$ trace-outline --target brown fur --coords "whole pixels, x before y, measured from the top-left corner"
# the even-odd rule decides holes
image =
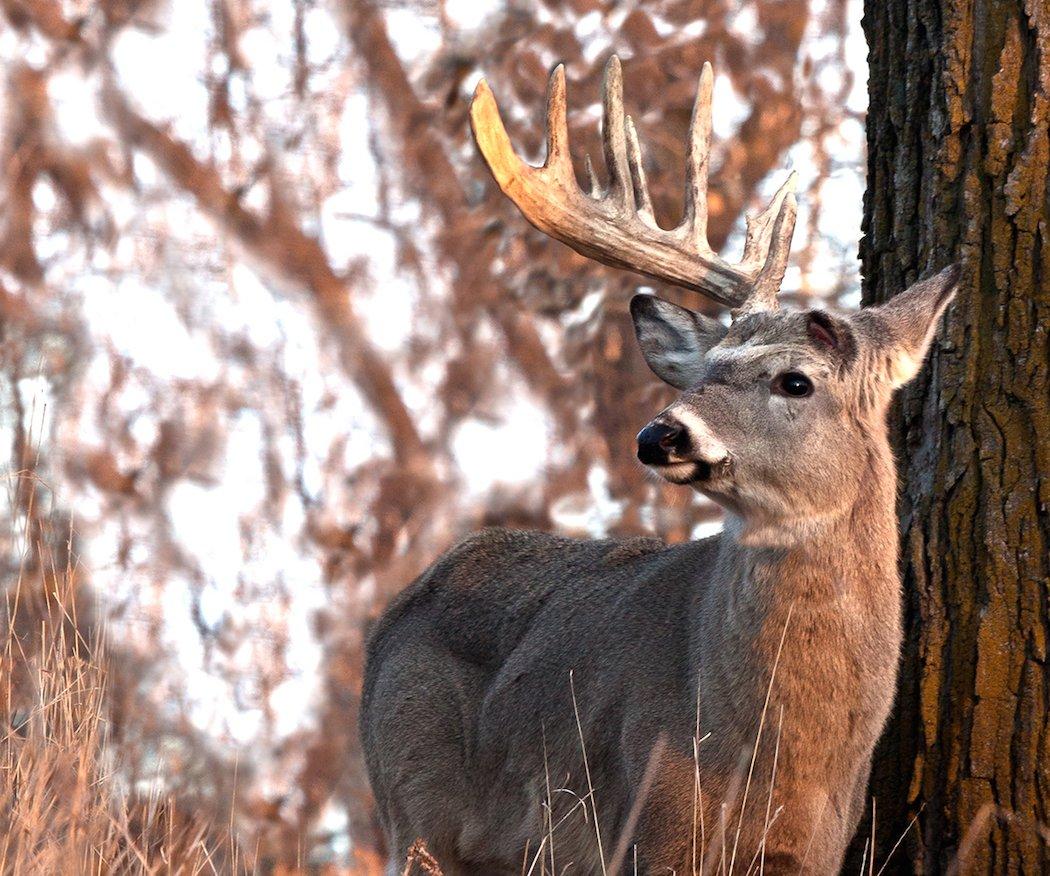
[[[629,823],[641,873],[686,872],[723,859],[741,873],[762,853],[765,873],[835,873],[863,809],[872,750],[892,704],[901,639],[894,470],[884,418],[892,389],[916,371],[957,278],[945,271],[886,306],[840,321],[803,314],[755,313],[726,330],[646,300],[634,308],[640,341],[652,368],[685,391],[660,419],[689,425],[690,441],[664,473],[677,481],[699,461],[720,464],[711,480],[692,484],[727,507],[725,532],[711,539],[671,547],[649,539],[578,541],[545,534],[491,530],[475,534],[446,553],[389,607],[370,641],[362,710],[364,748],[384,827],[397,856],[421,836],[446,873],[519,873],[528,847],[526,870],[553,820],[555,869],[600,874]],[[783,368],[811,375],[817,388],[809,399],[780,399],[769,387]],[[667,740],[649,782],[643,781],[656,740]]]

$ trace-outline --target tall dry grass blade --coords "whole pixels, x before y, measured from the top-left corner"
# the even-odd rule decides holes
[[[866,837],[859,869],[860,876],[863,876],[870,846],[870,840]]]
[[[871,853],[869,857],[869,863],[868,872],[869,876],[873,876],[874,869],[876,830],[876,799],[873,795],[872,800],[872,816],[870,840],[870,845]],[[861,872],[863,873],[863,867]]]
[[[109,736],[106,631],[97,611],[82,611],[84,592],[75,556],[76,531],[70,518],[56,515],[52,489],[28,468],[6,477],[9,503],[7,549],[17,573],[5,589],[0,622],[0,705],[5,726],[0,735],[0,868],[3,873],[218,872],[241,873],[236,856],[233,867],[216,852],[224,845],[235,850],[231,835],[223,842],[210,835],[210,824],[196,816],[178,820],[174,801],[160,806],[151,787],[144,800],[127,782],[129,760],[137,755],[119,748]],[[22,460],[27,462],[35,453],[26,448]]]
[[[969,872],[966,867],[970,860],[977,844],[990,826],[992,816],[1009,819],[1012,813],[991,803],[985,803],[979,810],[967,828],[963,836],[955,855],[946,870],[946,876],[959,876],[963,873]]]
[[[552,876],[556,876],[553,829],[553,803],[551,791],[548,752],[545,731],[545,726],[541,726],[541,730],[543,746],[545,779],[545,786],[547,802],[548,841],[551,871]]]
[[[700,687],[698,679],[696,698],[695,723],[693,739],[694,781],[691,856],[690,860],[692,876],[697,876],[696,866],[698,859],[702,861],[704,857],[705,831],[702,792],[699,759],[699,746],[701,742],[700,731]],[[699,821],[699,848],[697,846],[697,831]]]
[[[712,873],[712,864],[718,855],[720,872],[725,872],[726,856],[725,815],[729,809],[735,809],[736,803],[739,797],[744,779],[745,765],[748,758],[748,752],[746,747],[741,749],[737,767],[734,771],[726,796],[720,807],[720,830],[715,835],[714,840],[707,847],[701,868],[701,876]]]
[[[423,873],[427,876],[443,876],[443,872],[437,861],[433,857],[422,839],[416,839],[410,846],[402,876],[411,876],[413,865],[418,864]]]
[[[569,671],[570,688],[576,723],[579,736],[584,764],[585,773],[588,785],[588,796],[591,802],[594,827],[602,875],[607,876],[607,872],[598,818],[597,805],[587,758],[587,754],[574,684],[574,670]]]
[[[882,876],[882,875],[894,853],[904,840],[908,833],[917,823],[918,819],[925,807],[925,802],[920,806],[919,810],[913,817],[905,829],[897,839],[877,873],[876,876]]]
[[[829,797],[825,796],[820,809],[818,816],[815,820],[813,829],[807,842],[800,865],[800,872],[803,871],[810,852],[820,823],[827,805]]]
[[[794,602],[788,608],[787,614],[772,668],[760,719],[742,798],[729,868],[731,874],[735,861],[749,792],[760,745],[769,704],[786,636],[794,608]]]
[[[760,858],[759,875],[764,876],[766,840],[771,825],[770,816],[779,756],[780,743],[782,732],[784,708],[782,703],[779,710],[778,729],[771,772],[770,789],[769,787],[762,840],[759,847]]]
[[[626,858],[635,829],[657,773],[659,764],[667,745],[667,734],[662,731],[651,749],[641,781],[635,793],[635,797],[615,848],[609,871],[612,876],[617,876]]]
[[[545,803],[546,811],[544,819],[547,825],[547,830],[527,871],[523,868],[524,876],[532,876],[537,864],[540,863],[540,876],[545,876],[543,853],[549,849],[551,868],[551,874],[556,874],[554,854],[554,832],[576,809],[582,805],[586,814],[586,804],[576,794],[578,802],[555,824],[553,818],[553,797],[550,783],[549,762],[545,731],[545,727],[541,722],[541,738],[544,760],[546,799]],[[559,792],[574,793],[568,789],[558,789]]]
[[[758,849],[753,856],[744,876],[750,876],[751,872],[756,872],[756,865],[761,864],[764,868],[764,860],[760,862],[759,857],[764,846],[764,842],[771,829],[784,811],[784,806],[778,806],[773,812],[768,824],[764,829],[762,837]]]

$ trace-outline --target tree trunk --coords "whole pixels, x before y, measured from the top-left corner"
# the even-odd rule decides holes
[[[876,871],[906,831],[885,872],[941,873],[956,865],[963,872],[1050,873],[1050,666],[1047,661],[1050,587],[1050,230],[1048,226],[1048,129],[1050,122],[1050,0],[865,0],[864,27],[870,47],[869,174],[862,248],[865,303],[885,301],[923,273],[961,259],[965,278],[925,371],[903,394],[894,415],[901,484],[902,569],[907,622],[898,706],[876,755],[870,791],[876,799]],[[869,822],[855,841],[855,864],[871,831]]]

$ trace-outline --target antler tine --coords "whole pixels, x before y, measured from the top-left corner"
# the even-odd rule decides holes
[[[605,160],[610,182],[608,197],[613,198],[630,212],[634,212],[634,193],[628,164],[621,64],[617,55],[612,55],[607,63],[603,78],[603,110],[602,137]]]
[[[502,121],[496,101],[486,80],[481,78],[476,87],[470,109],[470,116],[472,131],[476,142],[497,182],[504,191],[518,179],[524,178],[533,173],[533,169],[518,157],[512,146]]]
[[[574,179],[568,141],[566,86],[564,64],[558,64],[551,73],[548,85],[546,122],[547,134],[547,153],[544,168],[552,172],[559,178],[569,178]]]
[[[686,202],[682,226],[689,240],[700,249],[710,251],[707,236],[708,205],[707,200],[709,161],[712,125],[713,68],[709,62],[704,62],[691,117],[689,148],[686,170]]]
[[[642,162],[641,149],[636,130],[631,115],[626,115],[626,127],[629,167],[634,191],[635,202],[637,206],[636,211],[639,217],[653,228],[657,228],[653,207]]]
[[[786,268],[796,209],[790,179],[763,213],[749,223],[744,261],[732,266],[712,251],[707,242],[707,194],[713,76],[710,66],[705,64],[695,102],[690,137],[686,215],[681,226],[669,232],[658,227],[654,219],[635,126],[623,110],[621,62],[613,55],[606,68],[603,84],[603,147],[610,178],[609,190],[603,195],[588,157],[587,171],[591,184],[591,196],[586,195],[577,184],[571,161],[567,134],[565,71],[560,65],[551,73],[547,104],[547,159],[542,169],[526,165],[514,152],[488,84],[480,81],[469,112],[476,142],[500,188],[534,226],[590,258],[700,292],[729,307],[748,311],[775,306],[775,292]]]
[[[764,264],[756,279],[750,295],[742,307],[738,309],[738,314],[760,311],[776,310],[778,306],[777,297],[787,268],[797,211],[797,203],[794,193],[794,172],[781,190],[786,190],[770,233],[771,238]]]
[[[771,199],[766,208],[754,217],[748,217],[744,249],[741,263],[756,268],[763,264],[771,244],[775,222],[781,211],[783,203],[788,194],[794,192],[797,181],[797,172],[791,171],[785,181]]]

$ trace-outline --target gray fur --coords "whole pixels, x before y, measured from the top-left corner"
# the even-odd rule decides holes
[[[958,277],[944,272],[882,307],[841,319],[780,312],[751,314],[711,341],[712,325],[648,303],[633,307],[646,357],[658,372],[688,349],[697,351],[688,388],[660,417],[686,424],[691,442],[662,473],[670,480],[685,482],[700,463],[712,464],[712,479],[696,486],[728,509],[725,531],[712,539],[670,546],[651,539],[580,541],[537,533],[490,530],[475,534],[442,556],[388,608],[370,640],[363,695],[361,732],[379,812],[395,857],[421,836],[449,875],[527,872],[545,833],[545,806],[552,803],[556,871],[602,873],[577,720],[582,730],[605,864],[621,840],[636,844],[639,873],[686,872],[724,857],[743,874],[765,841],[765,873],[836,873],[864,806],[871,754],[893,701],[901,636],[894,467],[884,423],[892,388],[915,372]],[[815,383],[812,397],[778,397],[769,385],[784,370],[804,371]],[[656,740],[664,741],[644,800],[638,797]],[[695,807],[694,748],[697,726],[701,805]],[[638,813],[631,837],[623,837],[634,807]]]

